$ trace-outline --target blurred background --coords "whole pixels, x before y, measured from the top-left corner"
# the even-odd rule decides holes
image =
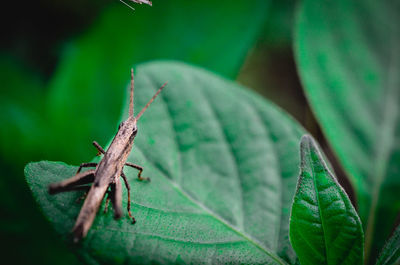
[[[0,249],[8,264],[80,264],[77,259],[57,237],[38,209],[24,180],[24,167],[29,161],[51,160],[74,164],[91,160],[96,153],[90,142],[96,140],[103,146],[107,143],[117,127],[130,67],[135,64],[154,59],[168,59],[179,60],[198,65],[247,86],[284,109],[289,113],[317,138],[333,164],[343,186],[352,196],[352,190],[327,145],[305,99],[296,70],[292,48],[292,31],[296,1],[292,0],[270,1],[261,0],[247,1],[215,1],[153,0],[153,7],[130,3],[136,10],[131,10],[117,0],[55,0],[22,1],[9,1],[2,7],[1,24],[0,78],[1,84],[0,109]]]

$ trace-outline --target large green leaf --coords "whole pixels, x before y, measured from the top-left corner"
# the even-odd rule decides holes
[[[53,126],[58,133],[69,131],[70,142],[59,142],[59,148],[64,150],[72,145],[77,153],[65,154],[65,159],[76,163],[89,152],[89,147],[83,144],[94,137],[104,144],[113,131],[121,111],[120,106],[122,102],[122,89],[126,81],[126,74],[132,64],[154,59],[166,59],[181,60],[203,66],[229,77],[235,78],[249,49],[253,46],[266,17],[269,1],[259,0],[250,2],[244,0],[232,2],[227,0],[217,1],[210,0],[193,1],[178,0],[173,2],[167,1],[155,1],[152,7],[137,6],[136,12],[119,3],[110,7],[97,21],[91,31],[69,48],[57,70],[50,86],[49,109]],[[71,126],[77,124],[81,125],[78,130],[70,130]],[[97,121],[94,126],[93,120]]]
[[[298,124],[271,104],[232,82],[223,79],[203,70],[179,63],[158,62],[141,65],[136,68],[135,91],[135,109],[139,110],[163,82],[169,81],[168,85],[139,121],[139,131],[133,151],[127,160],[144,166],[144,176],[153,178],[150,183],[135,181],[137,171],[128,168],[124,170],[132,186],[134,208],[133,212],[138,222],[132,226],[127,215],[119,221],[114,221],[112,213],[99,213],[86,239],[76,249],[86,261],[106,263],[238,263],[253,264],[257,263],[292,264],[297,260],[289,242],[288,235],[290,207],[296,184],[299,161],[297,154],[297,144],[304,131]],[[81,206],[75,202],[82,193],[76,192],[51,196],[47,194],[47,184],[71,177],[77,168],[53,161],[28,164],[25,170],[27,180],[38,203],[57,231],[67,237]],[[123,116],[128,113],[127,104]]]
[[[376,265],[399,265],[400,263],[400,224],[396,229],[394,233],[385,245],[381,252],[377,262]]]
[[[316,116],[320,123],[325,134],[354,185],[360,214],[365,229],[366,245],[366,256],[372,250],[374,257],[392,230],[396,216],[400,210],[400,118],[400,28],[398,24],[400,17],[400,6],[398,1],[378,1],[368,0],[364,1],[346,0],[314,2],[305,0],[300,9],[297,23],[295,48],[298,67],[307,97]]]
[[[290,222],[290,239],[302,265],[311,264],[328,264],[332,265],[337,264],[363,264],[363,247],[364,240],[361,222],[347,195],[330,171],[313,139],[309,136],[303,136],[301,143],[301,170],[296,193],[292,207]]]

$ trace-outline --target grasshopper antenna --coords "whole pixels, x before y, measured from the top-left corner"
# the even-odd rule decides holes
[[[147,5],[152,6],[152,2],[149,0],[130,0],[135,3],[142,4],[142,3],[147,4]],[[124,1],[122,0],[118,0],[121,2],[125,5],[129,7],[130,9],[135,10],[133,7]]]
[[[158,95],[161,91],[167,84],[167,82],[163,84],[158,90],[155,94],[149,101],[136,117],[136,121],[139,120],[139,119],[145,111]]]
[[[122,0],[119,1],[130,8],[130,9],[135,10],[135,9],[124,1]]]
[[[131,68],[131,81],[130,94],[130,98],[129,113],[129,117],[134,117],[134,106],[133,102],[134,90],[134,75],[133,68]]]

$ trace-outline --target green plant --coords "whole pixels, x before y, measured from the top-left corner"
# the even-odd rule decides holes
[[[137,141],[129,160],[145,166],[144,175],[153,178],[150,184],[133,181],[135,173],[127,169],[127,174],[132,183],[134,208],[137,225],[130,225],[128,217],[118,222],[112,219],[112,213],[99,213],[91,231],[81,245],[69,245],[87,263],[170,263],[369,264],[400,264],[400,228],[394,229],[400,210],[400,151],[398,143],[400,139],[400,79],[399,32],[400,6],[394,1],[351,0],[321,1],[302,0],[295,5],[294,1],[236,1],[195,1],[190,5],[184,0],[170,5],[165,1],[142,12],[125,10],[119,6],[106,9],[84,36],[71,44],[50,80],[46,97],[42,96],[43,81],[8,58],[0,59],[3,83],[13,87],[23,87],[21,80],[31,80],[31,89],[24,94],[5,89],[0,106],[4,126],[0,131],[2,162],[19,161],[19,166],[27,161],[46,158],[66,161],[71,165],[90,160],[94,151],[89,142],[96,140],[105,146],[115,130],[127,94],[124,88],[132,64],[136,65],[136,103],[139,109],[157,87],[165,81],[170,82],[164,93],[140,121]],[[340,162],[332,167],[316,142],[307,133],[299,123],[271,103],[229,80],[236,77],[246,55],[258,38],[260,45],[282,49],[293,42],[296,64],[305,94],[329,145]],[[43,161],[28,164],[25,169],[26,180],[44,214],[56,231],[70,244],[69,233],[80,207],[75,201],[82,193],[76,192],[51,196],[46,193],[48,184],[71,176],[76,168],[64,163]],[[343,169],[354,190],[354,205],[335,177],[334,169]],[[0,185],[3,194],[14,195],[4,185]],[[141,62],[154,59],[171,59],[176,61]],[[271,3],[273,15],[266,12]],[[223,78],[200,67],[219,73]],[[177,60],[199,65],[195,67]],[[19,141],[8,141],[15,136]]]
[[[120,261],[131,263],[204,263],[262,263],[295,264],[296,256],[288,239],[289,212],[291,207],[290,230],[290,239],[301,264],[364,264],[364,236],[360,219],[346,194],[328,168],[315,142],[309,137],[303,137],[301,148],[301,171],[292,205],[292,199],[297,178],[298,155],[297,144],[304,130],[292,120],[273,106],[234,84],[205,71],[184,64],[169,62],[156,62],[137,66],[136,95],[139,110],[153,92],[146,88],[157,88],[164,80],[169,79],[169,87],[150,113],[138,124],[142,135],[137,139],[135,148],[128,160],[132,162],[140,161],[146,168],[146,175],[155,180],[150,184],[138,183],[134,186],[134,210],[138,223],[132,226],[128,217],[120,222],[114,222],[112,214],[99,214],[88,237],[81,246],[74,247],[86,261],[114,263]],[[77,168],[50,161],[28,164],[25,172],[29,185],[47,217],[54,225],[57,231],[67,237],[80,206],[75,202],[80,193],[75,193],[52,196],[45,192],[48,184],[71,176]],[[136,173],[129,171],[127,176],[134,177]],[[390,255],[396,248],[384,251]]]
[[[295,48],[298,67],[308,99],[329,141],[352,182],[356,192],[360,216],[365,231],[366,257],[375,257],[392,231],[396,218],[400,211],[400,197],[398,193],[400,189],[399,160],[400,148],[396,143],[400,137],[400,80],[397,74],[400,70],[399,39],[399,29],[395,25],[400,16],[399,4],[389,1],[376,2],[372,1],[355,2],[343,0],[315,5],[314,1],[304,1],[299,10],[297,25]],[[370,26],[365,20],[378,22]]]

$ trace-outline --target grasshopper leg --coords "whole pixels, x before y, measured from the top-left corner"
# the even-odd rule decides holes
[[[97,163],[82,163],[79,167],[76,174],[78,174],[81,170],[82,168],[87,167],[96,167],[97,165]],[[105,154],[105,152],[103,148],[95,141],[93,143],[94,147],[95,146],[99,153],[98,155],[103,154]]]
[[[103,148],[95,141],[93,141],[93,144],[98,151],[99,152],[98,155],[103,154],[105,154],[105,152]]]
[[[107,213],[110,200],[110,193],[108,190],[107,195],[107,196],[104,208],[103,213]]]
[[[114,218],[117,219],[121,218],[123,213],[122,208],[122,186],[121,181],[119,175],[112,184],[111,182],[111,202],[113,206],[114,210]]]
[[[127,178],[126,176],[122,171],[121,176],[123,178],[125,185],[127,189],[128,200],[127,205],[127,209],[129,217],[132,219],[132,220],[133,225],[136,221],[134,217],[132,216],[131,211],[131,205],[130,190],[130,186],[128,180],[127,182]]]
[[[141,176],[144,168],[138,165],[128,162],[127,163],[126,161],[125,166],[129,166],[138,170],[139,170],[138,174],[137,176],[140,181],[141,181],[145,180],[150,181],[150,178],[146,177],[143,177]]]
[[[49,194],[55,194],[61,192],[75,190],[86,189],[86,187],[78,187],[81,185],[88,184],[94,181],[95,170],[87,170],[89,171],[79,173],[72,177],[57,183],[53,183],[49,185],[48,190]]]
[[[85,167],[96,167],[97,165],[97,163],[81,163],[76,173],[76,174],[80,173],[81,169]]]

